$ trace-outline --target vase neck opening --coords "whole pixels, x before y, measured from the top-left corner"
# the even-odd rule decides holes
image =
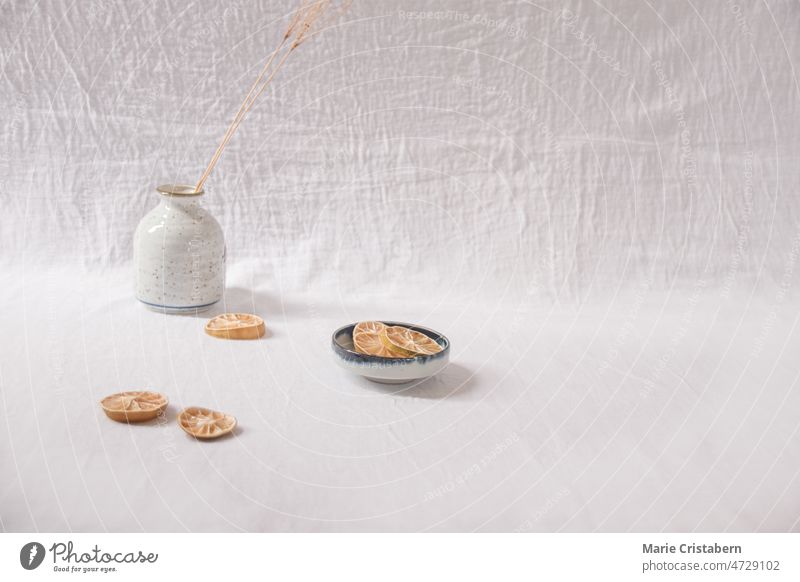
[[[195,190],[195,186],[180,184],[166,184],[158,187],[157,190],[163,197],[179,199],[188,199],[201,196],[205,193],[203,189]]]
[[[200,197],[204,194],[203,190],[196,191],[194,186],[182,184],[168,184],[157,187],[157,190],[161,196],[161,202],[168,207],[177,208],[193,208],[198,206]]]

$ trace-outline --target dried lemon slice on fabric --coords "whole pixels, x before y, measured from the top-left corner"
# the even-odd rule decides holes
[[[160,393],[149,391],[127,391],[110,395],[103,399],[100,403],[107,416],[113,420],[120,422],[141,422],[154,419],[165,410],[168,404],[168,399]]]
[[[236,418],[230,415],[220,412],[200,407],[189,407],[182,411],[178,417],[178,423],[183,430],[196,438],[203,439],[211,439],[219,437],[232,432],[237,423]]]
[[[242,313],[227,313],[215,317],[208,321],[205,327],[206,333],[211,336],[226,339],[257,339],[263,336],[266,331],[265,324],[262,318],[255,315]]]
[[[431,355],[442,351],[442,347],[438,343],[428,336],[422,333],[400,326],[387,326],[382,331],[380,335],[381,341],[387,349],[395,353],[408,354],[403,357],[413,357],[417,355]]]
[[[353,341],[356,351],[363,354],[377,356],[392,358],[403,357],[394,353],[385,347],[380,338],[380,333],[386,328],[385,324],[375,321],[358,322],[353,331]]]

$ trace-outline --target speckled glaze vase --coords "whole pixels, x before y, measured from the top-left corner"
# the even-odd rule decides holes
[[[222,229],[213,216],[200,206],[199,201],[204,191],[195,192],[193,186],[171,184],[158,187],[161,198],[160,204],[142,218],[135,232],[134,245],[135,294],[138,300],[153,310],[169,313],[192,313],[206,310],[222,298],[225,282],[225,247]]]

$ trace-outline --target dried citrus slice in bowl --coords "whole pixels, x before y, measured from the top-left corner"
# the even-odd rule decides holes
[[[357,352],[368,355],[394,358],[403,356],[396,354],[385,347],[380,338],[380,334],[386,328],[385,324],[375,321],[358,322],[353,331],[353,343]]]
[[[143,422],[155,418],[165,410],[168,404],[168,399],[160,393],[149,391],[127,391],[110,395],[103,399],[100,403],[107,416],[113,420],[120,422]]]
[[[385,326],[380,335],[381,341],[387,349],[395,353],[403,354],[403,357],[413,357],[417,355],[432,355],[442,351],[443,347],[430,337],[420,332],[416,331],[400,326]]]
[[[206,333],[211,336],[226,339],[257,339],[263,336],[266,331],[265,324],[262,318],[255,315],[243,313],[227,313],[215,317],[208,321],[205,327]]]

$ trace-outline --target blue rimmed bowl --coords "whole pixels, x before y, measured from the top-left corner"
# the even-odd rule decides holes
[[[402,326],[426,335],[438,343],[443,349],[434,355],[422,355],[410,358],[389,358],[362,354],[356,351],[352,336],[356,323],[342,326],[333,333],[331,344],[336,362],[342,368],[375,382],[390,384],[400,384],[420,380],[435,375],[446,367],[449,361],[450,343],[445,336],[433,330],[423,327],[400,322],[382,321],[386,326]]]

